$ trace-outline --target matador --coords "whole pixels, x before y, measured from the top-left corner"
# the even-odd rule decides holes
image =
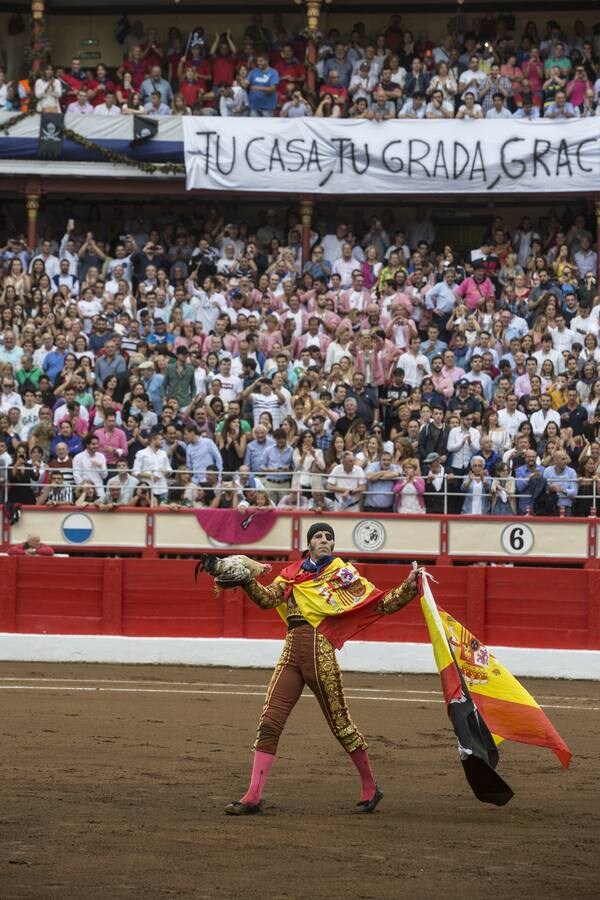
[[[418,593],[419,570],[414,570],[402,584],[385,594],[360,575],[354,566],[333,555],[335,537],[333,528],[326,522],[311,525],[307,535],[308,549],[303,559],[291,564],[268,586],[263,586],[254,577],[242,585],[253,602],[263,609],[276,609],[287,624],[287,638],[268,687],[255,741],[251,780],[247,792],[238,800],[226,805],[225,812],[230,815],[250,815],[262,812],[262,795],[277,752],[278,742],[290,714],[306,685],[312,690],[333,734],[348,754],[360,777],[361,787],[357,812],[371,813],[382,799],[383,793],[374,778],[364,737],[357,728],[349,712],[345,698],[342,679],[335,652],[347,639],[381,616],[396,612],[408,604]]]

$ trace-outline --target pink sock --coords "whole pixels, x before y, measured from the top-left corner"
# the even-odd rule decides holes
[[[273,754],[266,753],[262,751],[256,750],[254,754],[254,758],[250,785],[245,795],[241,798],[240,802],[245,803],[257,804],[261,801],[262,795],[267,779],[275,758]]]
[[[358,749],[349,754],[350,758],[357,770],[361,779],[361,788],[360,801],[370,800],[376,792],[376,785],[367,751],[363,749]]]

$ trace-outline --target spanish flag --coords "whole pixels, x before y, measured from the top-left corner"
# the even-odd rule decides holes
[[[487,775],[486,767],[494,770],[498,761],[497,746],[505,739],[547,747],[556,754],[564,768],[568,767],[571,756],[569,749],[535,700],[512,675],[469,631],[450,615],[436,605],[425,573],[422,578],[423,590],[421,605],[428,628],[449,714],[459,740],[459,750],[467,778],[478,799],[499,804],[505,793],[501,788],[496,799],[479,795],[483,792],[478,790],[478,776]],[[476,763],[470,762],[473,758],[478,759]],[[513,795],[511,791],[505,802]],[[493,788],[494,778],[490,782]]]
[[[285,601],[276,608],[283,621],[287,622],[288,611],[287,600],[292,589],[294,600],[300,613],[307,622],[324,634],[336,649],[340,649],[345,642],[381,616],[375,606],[384,593],[359,574],[354,566],[337,557],[331,557],[315,571],[307,571],[302,568],[304,560],[296,561],[284,569],[274,582],[284,582],[286,586]]]

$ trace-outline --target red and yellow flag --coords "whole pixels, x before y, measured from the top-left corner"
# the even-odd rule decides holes
[[[488,727],[497,745],[506,739],[549,748],[555,753],[564,768],[568,767],[572,753],[532,696],[475,636],[449,614],[436,605],[426,576],[424,576],[421,604],[433,647],[437,667],[440,673],[445,699],[449,704],[461,696],[461,681],[458,668],[478,710]]]
[[[335,648],[339,649],[348,639],[365,628],[382,614],[376,610],[376,601],[384,594],[359,573],[354,566],[337,557],[332,557],[330,562],[317,572],[302,571],[302,560],[293,563],[281,572],[274,582],[284,582],[293,593],[294,600],[303,618],[327,637]],[[277,607],[277,613],[287,622],[288,611],[286,590],[286,600]]]

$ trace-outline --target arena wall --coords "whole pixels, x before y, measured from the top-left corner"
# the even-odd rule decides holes
[[[271,667],[285,629],[276,613],[259,610],[238,590],[215,597],[210,579],[202,574],[194,584],[194,560],[5,557],[1,560],[0,597],[0,660],[140,662]],[[596,570],[463,566],[436,566],[436,600],[485,643],[518,674],[557,677],[600,678],[600,572]],[[363,671],[434,672],[433,659],[419,605],[415,602],[400,613],[375,623],[346,645],[340,656],[344,668]],[[365,576],[385,591],[408,574],[408,566],[373,564],[359,566]],[[272,574],[276,574],[284,563],[274,564]]]

